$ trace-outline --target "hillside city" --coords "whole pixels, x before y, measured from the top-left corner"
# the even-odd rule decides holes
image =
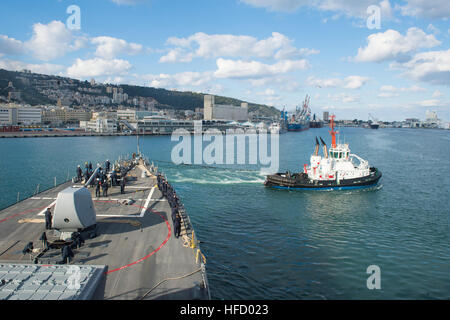
[[[138,87],[97,83],[93,78],[90,82],[32,73],[28,69],[18,72],[0,71],[0,131],[21,131],[55,128],[70,128],[81,131],[100,133],[132,133],[136,131],[151,134],[168,134],[177,128],[192,129],[194,120],[204,120],[213,121],[210,126],[221,129],[225,129],[238,126],[247,127],[267,128],[270,124],[280,119],[280,113],[277,109],[259,105],[251,105],[237,100],[220,97],[215,98],[216,102],[226,101],[234,104],[217,104],[212,97],[212,105],[216,110],[215,117],[205,115],[203,107],[209,95],[193,94],[187,96],[183,93],[161,89],[152,89],[158,91],[149,93]],[[436,112],[427,110],[425,122],[415,118],[409,118],[402,121],[382,122],[372,117],[367,121],[355,119],[337,121],[339,126],[369,127],[372,122],[378,123],[379,127],[412,128],[436,128],[449,129],[449,124],[440,120]],[[314,114],[314,122],[320,123],[319,127],[328,122],[329,112],[324,111],[321,119]],[[172,94],[181,95],[175,98]],[[235,106],[240,102],[242,106]],[[135,92],[134,96],[128,93]]]

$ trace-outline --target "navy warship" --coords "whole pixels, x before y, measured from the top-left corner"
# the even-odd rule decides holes
[[[114,161],[110,171],[102,169],[100,165],[85,178],[75,177],[70,181],[32,196],[0,211],[0,300],[143,300],[147,299],[168,300],[210,300],[210,295],[206,272],[206,259],[201,250],[187,212],[181,202],[175,208],[179,215],[177,225],[182,227],[179,236],[175,238],[172,201],[165,191],[157,187],[163,183],[170,186],[162,173],[138,151],[136,155]],[[103,173],[108,194],[100,195],[94,186]]]

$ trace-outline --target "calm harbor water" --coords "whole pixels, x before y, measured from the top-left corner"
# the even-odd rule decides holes
[[[345,191],[289,191],[268,189],[263,186],[264,177],[257,168],[175,165],[170,162],[171,151],[176,142],[171,142],[170,137],[141,137],[142,151],[159,166],[173,184],[185,204],[207,259],[207,267],[212,297],[220,299],[450,299],[450,211],[448,203],[450,186],[450,159],[448,155],[450,144],[450,131],[429,130],[341,128],[341,138],[349,142],[352,152],[368,160],[383,172],[380,186],[367,190]],[[53,186],[55,176],[58,184],[75,175],[75,166],[86,161],[98,162],[134,152],[136,148],[136,137],[81,137],[74,138],[0,139],[0,167],[3,173],[0,177],[0,209],[16,202],[19,191],[21,198],[32,195],[39,183],[41,190]],[[327,128],[280,135],[280,170],[298,171],[307,163],[314,148],[315,136],[321,136],[330,142]],[[378,265],[381,270],[381,290],[368,290],[366,268],[371,265]]]

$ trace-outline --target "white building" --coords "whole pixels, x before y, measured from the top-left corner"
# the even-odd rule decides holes
[[[113,96],[113,100],[112,98],[113,103],[117,103],[118,104],[123,103],[123,102],[128,100],[128,94],[118,92],[120,93],[114,93]]]
[[[40,124],[42,121],[41,110],[40,108],[36,108],[24,106],[21,106],[13,104],[7,105],[0,105],[0,125],[27,125]]]
[[[159,115],[159,112],[153,111],[140,111],[131,109],[128,109],[124,110],[118,110],[117,113],[117,120],[136,121],[141,120],[145,118],[146,117]]]
[[[204,95],[204,120],[223,120],[248,121],[248,103],[241,103],[241,106],[223,105],[219,105],[215,104],[214,100],[214,96],[210,95]]]
[[[441,125],[441,120],[438,118],[437,113],[438,112],[434,111],[427,110],[426,113],[426,120],[424,124],[424,126],[429,127],[440,127]]]
[[[117,131],[117,125],[116,120],[100,117],[99,117],[94,120],[86,121],[80,121],[80,128],[84,128],[87,131],[99,133],[116,133]]]

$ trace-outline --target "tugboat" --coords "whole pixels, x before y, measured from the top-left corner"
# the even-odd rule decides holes
[[[314,152],[311,156],[310,161],[310,165],[305,164],[303,172],[293,174],[289,172],[273,174],[266,177],[265,186],[282,189],[317,190],[338,190],[368,188],[376,185],[383,174],[376,167],[369,167],[369,162],[354,154],[350,154],[349,144],[336,144],[336,133],[334,123],[334,115],[330,117],[330,123],[332,142],[331,148],[327,152],[327,144],[320,138],[323,148],[323,156],[319,155],[320,144],[317,138]]]

